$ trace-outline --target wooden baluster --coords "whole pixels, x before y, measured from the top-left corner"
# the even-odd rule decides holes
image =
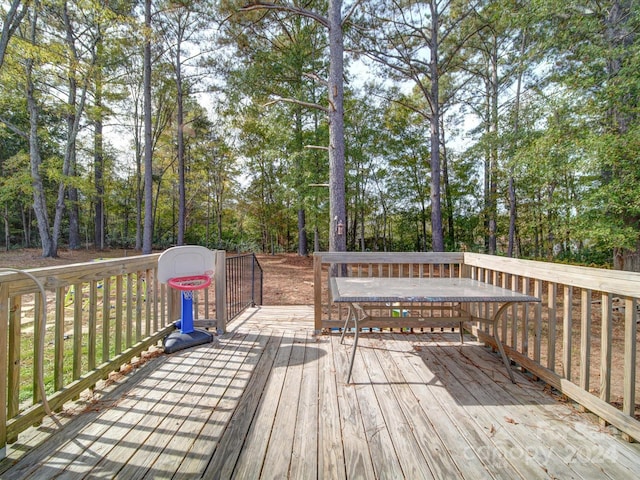
[[[133,300],[133,291],[132,294],[132,307],[135,303],[136,334],[135,337],[136,343],[142,341],[142,293],[143,289],[142,284],[142,273],[139,271],[134,274],[135,276],[135,300]],[[196,305],[197,307],[197,300]]]
[[[38,403],[42,400],[41,392],[38,383],[38,377],[36,372],[42,371],[43,366],[38,354],[39,348],[42,343],[42,295],[38,292],[33,295],[34,299],[33,318],[33,359],[32,382],[32,396],[34,405]],[[38,422],[35,425],[42,423]]]
[[[111,335],[111,325],[110,321],[111,311],[111,277],[107,277],[103,279],[102,292],[102,361],[103,363],[108,361],[110,357]]]
[[[634,298],[625,298],[625,319],[624,342],[624,374],[623,401],[622,412],[633,418],[635,414],[636,367],[637,347],[637,300]],[[623,437],[628,441],[632,441],[632,437],[623,432]]]
[[[64,356],[65,344],[65,311],[66,287],[57,287],[56,292],[55,323],[54,338],[54,390],[58,391],[62,389],[64,385]]]
[[[592,322],[591,311],[591,298],[592,290],[583,288],[581,291],[581,320],[580,343],[580,384],[581,388],[588,392],[590,387],[590,370],[591,348],[591,326]]]
[[[547,343],[547,368],[555,372],[556,370],[556,339],[557,317],[557,301],[558,287],[556,283],[548,283],[548,320]]]
[[[152,330],[152,301],[151,288],[152,270],[147,269],[144,273],[142,281],[144,297],[142,302],[145,310],[145,327],[146,335],[149,336],[156,332],[156,328]],[[209,287],[205,291],[205,312],[209,312],[208,305],[209,307],[208,299]],[[206,314],[205,314],[205,318],[213,318]]]
[[[82,319],[83,297],[82,284],[77,283],[73,285],[74,290],[73,297],[74,314],[73,315],[73,326],[74,330],[73,337],[73,379],[75,380],[79,379],[82,373]],[[73,398],[78,398],[77,396]]]
[[[123,350],[123,340],[122,336],[123,328],[123,276],[119,274],[116,278],[116,311],[115,334],[115,353],[116,355],[120,354]]]
[[[536,363],[541,363],[542,334],[542,297],[543,284],[542,280],[535,280],[534,285],[534,296],[535,296],[541,299],[540,303],[537,303],[534,307],[535,314],[534,315],[535,319],[534,336],[534,349],[533,358]]]
[[[514,304],[509,310],[511,311],[511,347],[517,350],[518,348],[517,342],[518,320],[518,305]],[[519,287],[519,276],[513,275],[511,278],[511,291],[518,291]]]
[[[529,357],[529,304],[525,303],[522,307],[523,315],[522,319],[521,340],[521,351],[524,356]],[[530,294],[530,279],[526,277],[523,277],[522,282],[522,293],[528,295]]]
[[[5,283],[0,283],[0,372],[5,372],[8,368],[8,361],[9,357],[7,348],[8,338],[8,324],[9,294],[8,285]],[[0,408],[0,459],[6,458],[6,446],[8,442],[7,433],[7,408]],[[7,393],[8,389],[7,380],[7,376],[0,373],[0,405],[6,405],[8,400],[7,395],[12,396],[12,392]]]
[[[129,303],[130,303],[131,313],[130,320],[132,327],[131,345],[140,341],[142,337],[142,327],[141,310],[139,301],[140,295],[140,272],[133,272],[128,274],[127,279],[127,310],[129,310]]]
[[[8,357],[6,357],[0,347],[0,365],[3,358],[8,358],[8,369],[7,384],[8,390],[6,403],[7,407],[6,412],[8,418],[13,418],[19,413],[20,375],[21,337],[22,331],[21,327],[22,305],[22,296],[17,296],[10,299],[3,300],[9,304],[8,329]],[[8,443],[12,443],[16,441],[17,437],[6,438]],[[3,309],[0,309],[4,319],[5,317]],[[6,345],[5,341],[2,346]]]
[[[563,314],[563,375],[567,380],[571,380],[572,376],[571,367],[572,369],[572,360],[571,356],[572,350],[572,304],[573,288],[565,284],[564,289]]]
[[[606,402],[611,402],[611,382],[613,324],[613,295],[610,293],[602,293],[601,300],[601,331],[600,374],[600,398]]]
[[[97,320],[97,281],[93,280],[90,284],[89,300],[88,337],[88,371],[95,369],[96,363]]]
[[[133,273],[126,274],[126,309],[125,342],[126,348],[130,348],[133,344],[133,277],[132,279]]]

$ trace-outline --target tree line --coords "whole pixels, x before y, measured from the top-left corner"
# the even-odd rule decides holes
[[[314,249],[353,250],[468,250],[513,256],[603,264],[640,272],[640,162],[638,156],[639,6],[631,0],[526,0],[405,0],[277,0],[272,2],[171,0],[117,1],[12,0],[1,2],[3,25],[0,41],[0,195],[5,248],[40,245],[45,256],[56,256],[59,242],[69,248],[126,246],[147,253],[153,248],[192,243],[233,250],[296,251],[303,255]]]

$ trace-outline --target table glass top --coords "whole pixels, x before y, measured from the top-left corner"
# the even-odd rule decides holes
[[[399,278],[377,277],[332,277],[330,283],[333,302],[503,302],[540,302],[537,297],[527,295],[475,280],[464,278]]]

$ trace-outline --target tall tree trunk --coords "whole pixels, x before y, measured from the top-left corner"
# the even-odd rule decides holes
[[[365,233],[366,235],[365,222],[365,215],[364,206],[362,207],[360,211],[360,250],[364,252],[366,248]]]
[[[446,217],[447,227],[447,238],[448,248],[451,250],[455,250],[456,246],[456,242],[454,220],[454,209],[452,201],[452,196],[450,190],[448,163],[448,151],[446,147],[445,131],[443,121],[441,118],[441,133],[442,137],[441,141],[442,147],[442,182],[444,193],[444,209]]]
[[[517,201],[515,184],[515,180],[512,167],[510,170],[508,191],[509,199],[509,223],[508,246],[507,257],[518,257],[518,253],[516,249],[516,233],[517,211]]]
[[[483,216],[484,238],[484,253],[490,253],[490,234],[491,200],[491,162],[490,147],[487,140],[483,145],[484,164],[483,173],[483,197],[484,203]],[[484,112],[485,116],[484,129],[484,135],[486,139],[490,139],[490,123],[488,120],[490,116],[490,87],[489,82],[485,77],[485,95]]]
[[[153,187],[152,183],[153,179],[152,144],[151,77],[151,0],[145,0],[144,6],[145,12],[145,29],[144,60],[144,142],[145,147],[144,154],[144,191],[145,209],[142,254],[150,254],[152,251],[153,229]]]
[[[607,59],[608,78],[614,79],[619,75],[623,67],[623,55],[633,55],[629,51],[633,46],[637,36],[632,30],[629,23],[633,17],[634,9],[638,10],[630,0],[616,0],[612,3],[606,23],[606,39],[610,50],[615,52],[615,56]],[[625,226],[635,230],[637,237],[633,248],[614,248],[613,257],[614,268],[623,270],[640,272],[640,234],[638,234],[638,226],[640,222],[640,217],[630,209],[622,213],[622,219]],[[620,94],[612,101],[613,105],[610,110],[610,122],[616,134],[620,136],[628,135],[630,127],[637,122],[637,116],[624,110],[623,105],[636,104],[637,100],[631,96],[628,92]],[[628,173],[624,171],[616,172],[616,169],[621,170],[626,167],[614,166],[613,172],[606,172],[615,176],[621,176]],[[607,183],[612,179],[604,173],[602,182]],[[636,160],[633,165],[637,168],[638,164]]]
[[[0,68],[2,67],[7,47],[10,39],[28,11],[28,2],[24,2],[21,0],[11,0],[11,5],[4,18],[2,30],[0,34]]]
[[[33,80],[33,73],[34,61],[31,57],[25,61],[26,69],[26,96],[30,127],[29,132],[30,163],[34,201],[33,208],[36,216],[41,243],[43,257],[57,257],[57,245],[51,234],[43,181],[40,170],[42,163],[38,135],[39,113],[35,97],[35,86]],[[37,45],[37,31],[38,11],[41,3],[37,0],[32,5],[32,15],[30,29],[30,40],[33,45]]]
[[[75,250],[81,247],[80,224],[80,217],[78,195],[78,189],[74,186],[70,186],[67,193],[67,204],[69,227],[69,249]],[[75,177],[76,175],[77,157],[74,151],[71,159],[70,170],[69,177]]]
[[[4,220],[5,240],[5,251],[9,251],[10,241],[10,233],[9,212],[8,205],[5,201],[3,219]]]
[[[295,187],[298,193],[297,197],[298,221],[298,255],[303,256],[308,256],[308,243],[304,194],[305,189],[303,172],[305,172],[305,168],[304,155],[301,153],[305,150],[304,141],[304,131],[302,106],[294,105],[295,144],[299,154],[295,166],[296,171],[295,182]],[[297,82],[294,86],[296,94],[296,99],[303,101],[303,81],[305,74],[303,62],[297,56],[295,65]],[[301,31],[301,18],[296,18],[296,29]]]
[[[444,240],[441,205],[441,189],[440,138],[440,119],[439,78],[438,64],[439,58],[439,14],[436,2],[430,2],[431,18],[430,66],[431,84],[431,115],[430,119],[431,131],[430,139],[431,145],[431,159],[430,164],[431,180],[431,218],[432,240],[432,249],[435,253],[444,251]]]
[[[68,103],[69,113],[67,116],[67,135],[69,135],[66,156],[68,156],[69,176],[74,177],[76,173],[77,152],[74,133],[76,127],[77,103],[77,89],[76,72],[74,67],[75,59],[71,59],[71,64],[69,70],[69,82]],[[79,216],[78,193],[76,186],[71,186],[68,190],[67,194],[68,198],[69,236],[69,249],[80,249]],[[70,31],[67,32],[68,40],[72,41]]]
[[[22,206],[21,211],[21,217],[23,233],[24,236],[22,244],[24,248],[31,248],[31,214],[32,208],[25,208],[25,206]]]
[[[516,184],[514,176],[514,172],[513,159],[511,159],[512,164],[509,170],[509,227],[508,248],[507,255],[510,257],[518,256],[516,237],[517,207]],[[516,86],[516,91],[513,112],[514,120],[513,131],[516,142],[516,148],[519,143],[520,117],[520,107],[522,87],[523,71],[523,67],[519,65]],[[523,59],[526,51],[527,37],[526,31],[522,31],[522,35],[520,49],[520,59]]]
[[[306,229],[306,216],[304,208],[299,208],[298,211],[298,255],[303,256],[308,255],[307,234]]]
[[[177,245],[184,245],[186,209],[185,176],[185,160],[184,137],[184,104],[183,85],[181,73],[181,43],[179,40],[176,50],[176,61],[175,65],[176,69],[177,107],[177,145],[178,167],[178,193],[179,197],[178,208],[178,222]]]
[[[498,163],[498,67],[498,54],[497,39],[494,35],[492,49],[490,55],[491,74],[490,87],[490,134],[489,138],[490,142],[490,169],[489,196],[490,200],[489,213],[489,254],[494,255],[497,253],[497,203],[498,195],[497,191]]]
[[[136,98],[135,107],[135,123],[136,123],[134,136],[136,169],[135,172],[135,198],[136,204],[135,217],[136,221],[135,242],[135,251],[142,251],[143,215],[142,216],[143,209],[143,170],[142,166],[143,160],[143,139],[142,128],[140,124],[140,110],[139,112],[140,103]]]
[[[69,70],[69,92],[67,124],[68,128],[61,178],[59,182],[52,236],[56,247],[57,256],[57,243],[61,234],[63,218],[66,209],[67,185],[74,172],[77,138],[80,126],[80,122],[86,99],[87,87],[89,79],[85,78],[83,82],[82,92],[79,101],[77,96],[76,64],[80,62],[75,43],[75,36],[68,10],[68,5],[66,1],[63,6],[63,16],[65,25],[66,41],[71,64]],[[70,228],[75,229],[74,246],[79,246],[79,237],[78,214],[76,210],[75,215],[70,214]],[[95,64],[95,54],[92,62]]]
[[[105,247],[104,243],[105,233],[104,225],[105,221],[104,208],[104,156],[103,133],[103,125],[101,111],[101,99],[98,93],[98,88],[96,88],[96,113],[97,117],[94,123],[94,173],[95,193],[94,206],[95,204],[94,229],[94,247],[99,250],[103,250]]]
[[[329,178],[330,212],[329,251],[346,251],[346,236],[344,230],[346,223],[345,182],[344,105],[344,85],[343,81],[344,69],[344,53],[342,19],[342,0],[329,0],[328,22],[329,26],[329,46],[330,58],[328,88],[329,102]]]

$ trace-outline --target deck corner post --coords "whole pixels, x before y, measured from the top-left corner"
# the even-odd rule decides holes
[[[6,447],[8,438],[7,433],[7,387],[7,377],[6,373],[8,368],[8,351],[7,347],[8,339],[9,297],[9,290],[7,284],[0,282],[0,372],[3,372],[0,376],[0,461],[6,457]]]
[[[220,334],[226,333],[226,280],[226,252],[223,250],[215,250],[215,301],[217,333]]]
[[[322,331],[322,254],[319,252],[314,252],[313,262],[314,290],[314,327],[315,331]]]

